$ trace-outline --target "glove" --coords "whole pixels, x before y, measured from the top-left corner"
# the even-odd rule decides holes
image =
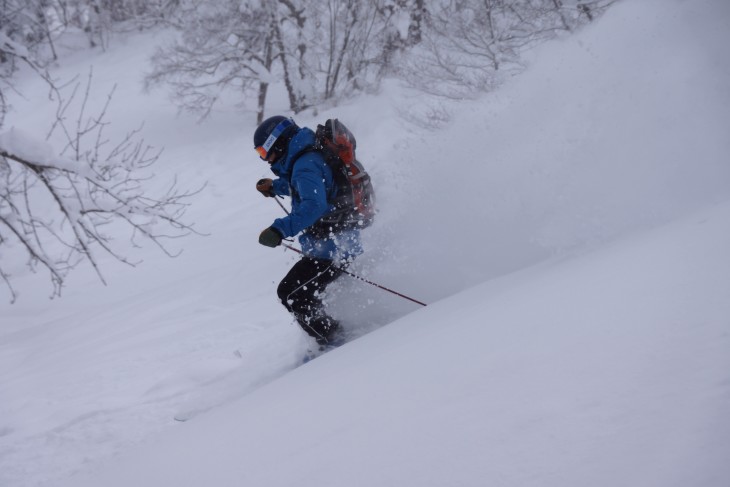
[[[274,248],[280,245],[283,238],[279,231],[272,227],[269,227],[261,232],[259,239],[259,243],[265,246]]]
[[[274,197],[275,195],[273,188],[273,180],[266,178],[259,180],[256,184],[256,188],[260,193],[266,197]]]

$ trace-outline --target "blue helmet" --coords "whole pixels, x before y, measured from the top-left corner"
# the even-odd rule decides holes
[[[283,153],[287,150],[289,142],[294,132],[299,128],[292,119],[278,115],[269,118],[263,121],[257,128],[254,134],[254,148],[262,159],[267,160],[272,152]]]

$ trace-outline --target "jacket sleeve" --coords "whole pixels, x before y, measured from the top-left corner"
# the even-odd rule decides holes
[[[278,179],[273,180],[272,185],[273,190],[276,195],[289,196],[289,183],[285,179],[281,178],[276,178]]]
[[[292,186],[299,198],[299,202],[291,214],[283,218],[275,220],[272,226],[276,229],[285,237],[292,237],[313,224],[326,213],[328,207],[325,181],[328,175],[325,171],[330,171],[329,167],[322,161],[320,156],[313,154],[304,156],[296,163],[292,175]]]

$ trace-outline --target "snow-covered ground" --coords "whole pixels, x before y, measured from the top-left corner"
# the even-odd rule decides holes
[[[119,135],[145,121],[146,142],[166,148],[158,169],[163,178],[177,173],[183,186],[209,182],[189,213],[208,236],[187,238],[182,256],[170,260],[151,248],[139,252],[144,262],[136,268],[101,259],[109,286],[103,287],[90,269],[77,269],[61,299],[48,300],[51,289],[42,276],[20,275],[16,283],[21,294],[16,305],[0,302],[0,486],[325,485],[714,486],[730,485],[730,117],[730,4],[722,0],[648,0],[618,3],[600,21],[575,36],[538,49],[527,72],[480,101],[458,108],[452,124],[440,131],[422,131],[402,121],[397,114],[423,99],[391,84],[382,93],[324,113],[297,116],[303,126],[337,115],[357,134],[359,154],[374,178],[381,208],[377,223],[364,234],[368,250],[355,269],[369,278],[431,304],[423,308],[356,281],[343,279],[330,294],[333,309],[360,338],[302,367],[296,367],[308,343],[275,298],[275,286],[297,256],[257,245],[257,235],[282,211],[252,188],[268,171],[251,149],[252,122],[233,109],[216,111],[203,125],[177,112],[162,92],[142,93],[139,82],[149,53],[164,34],[145,34],[115,41],[105,55],[73,54],[54,73],[65,78],[94,66],[95,100],[101,104],[111,83],[120,83],[109,115]],[[48,127],[42,86],[29,77],[7,123],[26,131]]]

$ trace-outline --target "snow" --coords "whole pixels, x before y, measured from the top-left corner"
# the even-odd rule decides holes
[[[29,54],[25,46],[14,41],[7,36],[4,32],[0,32],[0,46],[2,50],[21,57],[28,57]]]
[[[109,285],[102,286],[90,268],[77,268],[60,300],[47,300],[51,285],[20,267],[12,269],[20,296],[16,304],[0,303],[0,486],[257,485],[358,485],[721,486],[730,485],[730,276],[730,168],[726,162],[730,146],[730,56],[727,51],[730,8],[723,0],[619,2],[598,22],[572,37],[541,47],[526,72],[480,100],[456,107],[453,121],[441,131],[424,131],[396,116],[415,99],[398,85],[330,111],[294,117],[308,127],[332,115],[342,119],[358,138],[358,155],[374,178],[380,210],[376,223],[363,234],[368,252],[355,264],[356,273],[430,304],[423,308],[355,280],[341,280],[331,294],[332,308],[360,338],[301,367],[296,367],[309,344],[274,297],[277,284],[297,255],[258,246],[257,234],[283,211],[253,188],[268,172],[251,149],[252,118],[222,104],[203,125],[180,113],[160,90],[143,94],[140,82],[149,55],[163,34],[147,33],[114,40],[104,55],[73,54],[53,75],[68,79],[94,65],[93,103],[103,104],[108,86],[119,85],[109,110],[108,137],[122,136],[144,118],[146,142],[165,149],[157,169],[161,188],[176,173],[183,187],[209,183],[188,213],[209,237],[192,237],[178,243],[185,251],[173,260],[150,248],[135,251],[144,262],[134,269],[105,258],[100,263]],[[44,133],[55,110],[43,105],[43,85],[29,76],[8,120],[23,133]],[[284,107],[284,99],[272,102],[272,111]]]
[[[529,270],[507,280],[488,282],[429,306],[316,360],[244,398],[189,423],[89,479],[75,479],[67,485],[181,485],[353,485],[481,485],[486,478],[507,485],[719,485],[712,476],[730,474],[723,456],[730,446],[726,409],[730,396],[727,322],[730,262],[695,258],[699,255],[721,256],[730,244],[729,204],[567,262]]]
[[[29,161],[36,161],[42,165],[48,165],[57,157],[54,153],[53,147],[49,144],[35,137],[30,133],[12,126],[9,130],[0,133],[0,148],[8,153]]]

